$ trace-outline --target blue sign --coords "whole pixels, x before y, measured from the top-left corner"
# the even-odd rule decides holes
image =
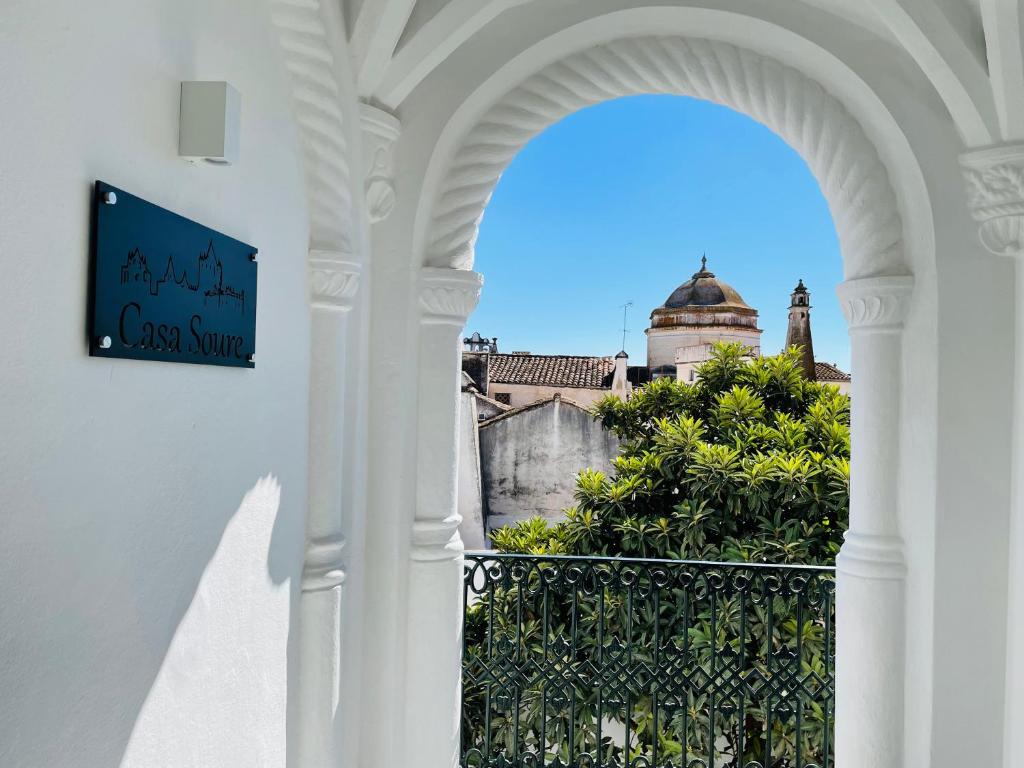
[[[257,249],[143,200],[98,180],[94,210],[93,280],[90,354],[95,356],[247,367],[254,368],[257,283]]]

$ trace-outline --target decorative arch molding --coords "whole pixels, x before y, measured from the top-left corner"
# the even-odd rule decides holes
[[[294,109],[303,154],[310,222],[310,249],[338,255],[339,260],[352,259],[357,252],[355,237],[357,231],[352,192],[348,126],[342,110],[344,99],[338,71],[345,53],[336,49],[337,41],[345,39],[342,19],[330,6],[317,0],[271,0],[271,18],[276,28],[291,86]]]
[[[331,0],[270,0],[271,17],[278,35],[289,80],[303,158],[309,220],[308,268],[310,324],[308,503],[305,513],[305,549],[298,601],[298,634],[294,686],[289,682],[289,696],[294,700],[296,727],[289,734],[289,761],[301,765],[339,765],[354,761],[352,739],[342,738],[337,723],[354,723],[358,715],[359,675],[354,654],[345,644],[355,635],[341,593],[346,587],[346,533],[365,513],[359,477],[363,435],[356,429],[358,409],[365,408],[365,365],[360,320],[366,313],[364,281],[366,245],[363,226],[365,199],[352,185],[353,153],[360,150],[360,116],[352,93],[341,6]]]
[[[608,99],[637,94],[664,93],[702,98],[743,112],[778,134],[804,158],[828,202],[840,242],[846,279],[839,292],[851,330],[854,448],[849,530],[837,563],[836,756],[840,765],[901,766],[903,743],[922,738],[908,730],[905,706],[908,572],[921,573],[921,562],[908,563],[901,528],[900,466],[906,450],[901,431],[905,361],[903,342],[905,318],[918,303],[911,265],[921,268],[926,295],[934,248],[931,208],[922,176],[901,129],[869,86],[828,52],[789,31],[744,16],[705,9],[672,9],[615,12],[555,33],[506,63],[465,99],[442,132],[427,170],[413,230],[413,256],[420,263],[423,287],[479,279],[471,270],[480,220],[502,172],[519,150],[537,133],[574,111]],[[457,335],[433,320],[432,311],[453,319],[462,315],[429,293],[421,301],[419,359],[419,455],[439,463],[416,470],[423,485],[416,500],[437,519],[457,520],[454,491],[427,496],[456,461],[457,431],[450,426],[457,410]],[[424,677],[410,682],[405,700],[418,703],[410,712],[438,711],[431,721],[409,717],[406,745],[419,758],[431,734],[449,734],[431,745],[437,761],[449,761],[458,749],[458,735],[447,724],[457,721],[458,633],[438,630],[430,647],[443,648],[431,665],[410,662]],[[450,542],[443,534],[450,530],[431,519],[430,538],[414,527],[412,535],[421,552],[410,561],[423,572],[414,583],[456,585],[456,576],[448,572]],[[454,628],[458,594],[439,589],[411,602],[409,626],[424,626],[426,615],[446,617],[439,625]],[[828,89],[804,72],[818,72],[833,88]],[[439,419],[445,414],[443,428],[426,419]]]
[[[441,184],[426,233],[424,264],[433,267],[471,268],[480,220],[503,170],[531,138],[560,119],[587,106],[622,96],[656,93],[692,96],[728,106],[753,118],[778,134],[806,160],[829,205],[842,249],[846,276],[907,273],[899,208],[885,168],[874,145],[844,105],[817,82],[796,69],[764,55],[717,40],[681,37],[643,36],[602,43],[573,54],[534,73],[495,102],[462,140]]]

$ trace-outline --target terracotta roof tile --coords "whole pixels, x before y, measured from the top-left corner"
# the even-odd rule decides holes
[[[815,361],[815,376],[816,380],[826,382],[847,382],[851,381],[850,375],[842,371],[833,365],[828,363]]]
[[[614,362],[611,358],[555,355],[509,354],[490,354],[488,379],[494,383],[606,389],[610,387],[610,377],[605,384],[606,377],[614,371]]]

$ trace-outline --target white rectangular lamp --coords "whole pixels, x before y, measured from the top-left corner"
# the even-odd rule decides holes
[[[240,94],[229,83],[222,81],[183,81],[181,85],[179,135],[179,155],[193,161],[202,160],[216,164],[235,164],[239,158],[240,108]]]

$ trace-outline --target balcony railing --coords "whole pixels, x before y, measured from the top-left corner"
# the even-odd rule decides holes
[[[821,567],[470,553],[466,555],[462,725],[462,766],[468,768],[801,768],[831,766],[834,695],[834,569]]]

